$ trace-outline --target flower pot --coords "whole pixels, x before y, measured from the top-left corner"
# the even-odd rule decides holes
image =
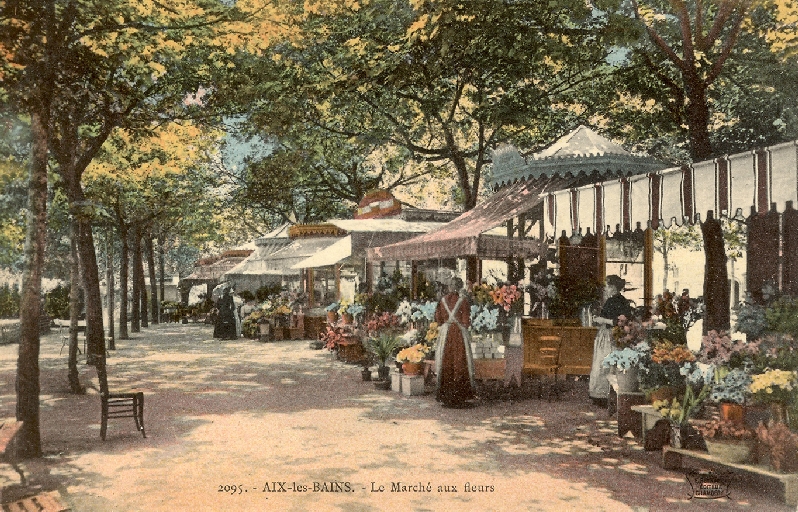
[[[746,463],[749,459],[754,445],[753,440],[737,439],[708,439],[704,439],[709,454],[724,462],[733,463]]]
[[[328,311],[326,314],[327,318],[327,322],[332,324],[336,323],[337,319],[337,313],[333,311]]]
[[[353,323],[354,319],[353,315],[352,315],[348,313],[343,313],[341,316],[344,324],[346,325],[350,325]]]
[[[386,379],[384,380],[380,380],[374,381],[374,385],[376,389],[383,390],[387,390],[391,389],[391,380]]]
[[[364,381],[371,381],[372,375],[371,370],[368,368],[363,368],[361,372],[363,382]]]
[[[740,425],[744,423],[745,417],[745,410],[742,404],[732,403],[724,403],[726,402],[720,404],[720,414],[722,419]]]
[[[402,364],[403,373],[406,375],[420,375],[423,370],[423,363],[419,362],[406,362]]]
[[[324,342],[320,340],[313,340],[309,342],[309,348],[313,350],[319,350],[323,348],[324,346]]]
[[[620,371],[616,371],[616,376],[619,393],[630,393],[637,392],[639,388],[638,376],[638,372],[637,368],[630,368],[624,372]]]
[[[385,366],[379,366],[378,369],[378,379],[381,380],[388,380],[389,378],[389,367]]]

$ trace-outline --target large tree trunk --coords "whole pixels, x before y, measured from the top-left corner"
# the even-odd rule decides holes
[[[87,363],[95,366],[97,370],[100,392],[104,394],[108,394],[108,387],[106,369],[106,358],[103,316],[99,274],[91,225],[93,213],[87,203],[81,186],[79,173],[75,170],[63,169],[62,173],[69,191],[72,214],[76,222],[78,235],[77,244],[82,273],[85,296],[86,310],[86,325]],[[84,206],[88,211],[83,211]]]
[[[701,77],[689,75],[684,78],[685,92],[687,97],[686,114],[689,134],[691,159],[695,162],[706,160],[712,156],[712,149],[709,134],[709,121],[710,117],[706,94],[706,86]]]
[[[141,275],[142,270],[141,253],[141,243],[140,230],[135,226],[131,233],[133,237],[131,246],[132,258],[132,298],[131,321],[131,332],[136,333],[140,332],[141,328],[141,283],[143,279]]]
[[[710,211],[706,221],[701,225],[706,259],[704,285],[705,311],[703,326],[704,335],[711,330],[726,331],[730,330],[729,287],[727,271],[727,259],[721,224],[715,219]]]
[[[79,348],[78,343],[78,332],[79,312],[78,308],[80,292],[82,285],[80,274],[80,266],[77,248],[76,231],[74,220],[70,221],[70,232],[71,236],[70,245],[70,296],[69,294],[70,312],[69,345],[68,368],[68,379],[70,390],[73,394],[81,394],[85,393],[85,388],[80,384],[77,360],[78,352]]]
[[[160,315],[158,288],[156,276],[153,245],[152,240],[152,235],[148,232],[145,242],[145,246],[147,254],[147,263],[150,282],[151,312],[152,324],[158,324]],[[162,301],[162,294],[160,298]]]
[[[128,240],[129,232],[122,222],[119,227],[121,244],[120,265],[120,301],[119,324],[119,337],[124,340],[129,339],[127,311],[128,307],[128,284],[129,252],[130,250]]]
[[[18,353],[16,384],[16,419],[23,422],[23,426],[17,438],[17,455],[23,458],[38,457],[42,454],[40,431],[39,396],[40,392],[39,373],[40,334],[39,325],[41,294],[41,282],[45,253],[47,222],[47,172],[48,150],[49,106],[45,105],[31,111],[31,134],[32,140],[26,241],[25,246],[25,263],[20,310],[20,339]]]

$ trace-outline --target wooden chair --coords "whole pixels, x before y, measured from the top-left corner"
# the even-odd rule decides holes
[[[560,366],[559,361],[562,338],[559,336],[553,336],[546,335],[537,337],[533,342],[535,346],[531,347],[533,353],[533,357],[531,361],[524,364],[524,374],[541,375],[546,383],[539,386],[539,397],[542,397],[542,388],[546,388],[548,401],[551,401],[552,393],[559,399],[559,392],[557,384],[557,377]]]
[[[146,438],[143,415],[144,403],[144,396],[143,392],[132,392],[130,393],[110,393],[102,395],[102,403],[101,436],[102,440],[106,440],[107,425],[108,419],[115,418],[133,418],[137,429],[141,432],[144,438]]]

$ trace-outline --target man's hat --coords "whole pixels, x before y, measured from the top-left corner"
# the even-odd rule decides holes
[[[624,290],[626,285],[626,280],[617,275],[610,275],[606,277],[606,284],[615,287],[619,291]]]

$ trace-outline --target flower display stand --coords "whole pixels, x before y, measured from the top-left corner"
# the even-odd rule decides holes
[[[423,375],[411,375],[401,374],[401,391],[404,396],[412,396],[423,395],[425,391],[424,388],[424,379]]]
[[[798,505],[798,473],[779,473],[769,470],[766,466],[726,462],[706,452],[693,450],[680,449],[667,446],[663,448],[662,468],[672,470],[681,470],[685,463],[685,459],[692,460],[692,464],[698,463],[719,467],[737,473],[745,474],[744,481],[761,488],[767,488],[775,496],[779,496],[787,505],[794,506]]]
[[[642,419],[640,415],[637,411],[632,410],[632,407],[646,404],[647,402],[644,392],[632,392],[628,393],[619,391],[615,375],[609,375],[608,379],[610,386],[609,394],[607,403],[609,417],[617,413],[618,435],[621,437],[625,436],[627,432],[631,431],[636,438],[642,438],[643,433],[642,428]]]
[[[474,369],[474,378],[478,380],[504,380],[505,378],[506,363],[505,359],[473,359]]]
[[[395,368],[391,373],[391,390],[395,392],[401,392],[402,388],[401,386],[402,382],[402,375]]]
[[[652,429],[657,421],[663,417],[652,405],[637,405],[631,406],[631,410],[641,414],[641,441],[644,446],[647,432]]]

